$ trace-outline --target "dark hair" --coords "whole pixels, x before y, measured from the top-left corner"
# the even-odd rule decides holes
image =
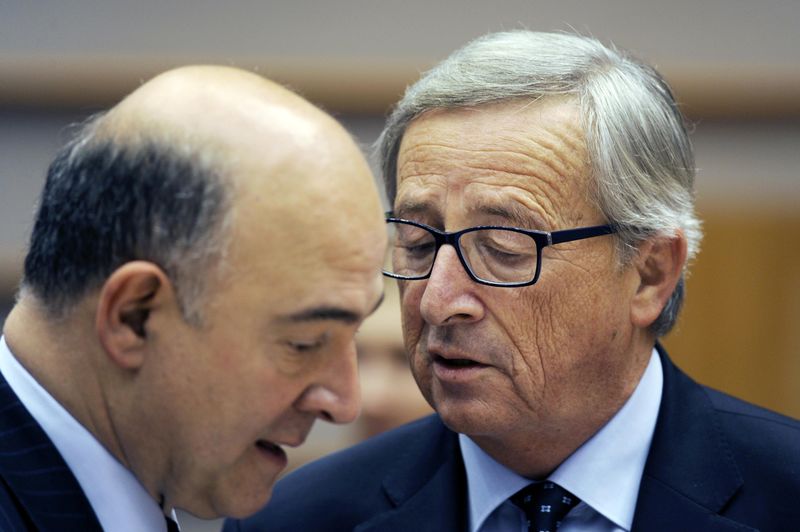
[[[192,322],[200,319],[192,307],[202,288],[202,274],[210,255],[219,251],[223,220],[227,211],[227,190],[214,171],[170,147],[150,141],[129,147],[110,140],[94,141],[91,123],[84,127],[81,136],[61,150],[49,168],[24,265],[23,288],[32,290],[53,316],[61,315],[90,290],[99,287],[115,269],[132,260],[148,260],[160,266],[174,283],[185,316]]]

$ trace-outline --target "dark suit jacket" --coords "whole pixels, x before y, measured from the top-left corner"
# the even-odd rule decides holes
[[[4,532],[31,531],[59,531],[103,532],[89,503],[74,476],[49,438],[21,403],[0,373],[0,530]]]
[[[800,530],[800,423],[698,385],[673,365],[663,351],[664,389],[654,437],[641,483],[633,526],[634,531],[706,532],[779,531]],[[378,531],[387,532],[460,531],[466,528],[466,479],[456,435],[444,426],[437,416],[431,416],[306,466],[279,482],[270,503],[256,515],[243,521],[228,521],[225,532],[282,531]]]

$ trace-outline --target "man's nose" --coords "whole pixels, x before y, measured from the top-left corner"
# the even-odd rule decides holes
[[[421,316],[430,324],[438,326],[481,320],[484,310],[482,303],[475,294],[475,290],[479,285],[472,280],[459,259],[455,248],[450,245],[443,245],[438,251],[430,276],[426,281],[410,281],[414,282],[425,282],[424,290],[420,304]]]
[[[338,353],[314,382],[304,392],[295,404],[297,409],[314,415],[329,422],[342,424],[354,421],[360,413],[361,404],[355,343],[352,339],[344,353]]]

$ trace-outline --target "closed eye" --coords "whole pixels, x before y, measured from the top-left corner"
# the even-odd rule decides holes
[[[415,245],[411,245],[403,246],[409,256],[415,258],[423,257],[427,257],[435,251],[435,243],[430,242]]]
[[[311,340],[292,340],[287,342],[288,346],[297,353],[309,353],[318,350],[323,347],[327,339],[327,334],[322,337]]]
[[[506,264],[513,264],[530,258],[530,254],[523,254],[499,249],[495,247],[485,246],[482,248],[486,254],[491,256],[494,259]]]

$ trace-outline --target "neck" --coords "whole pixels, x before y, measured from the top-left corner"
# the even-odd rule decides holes
[[[540,426],[535,432],[521,431],[511,434],[505,434],[501,437],[487,436],[470,436],[486,453],[501,464],[522,476],[534,480],[541,480],[546,478],[613,416],[612,412],[604,418],[602,422],[597,425],[597,429],[577,430],[579,429],[556,430],[560,438],[549,437],[548,433],[555,431],[542,430]]]
[[[57,401],[122,463],[126,463],[114,432],[106,398],[101,383],[100,361],[101,351],[93,329],[94,309],[90,302],[80,303],[63,318],[56,320],[50,317],[39,301],[31,294],[24,294],[20,300],[7,317],[3,332],[6,342],[17,360],[52,397]]]

